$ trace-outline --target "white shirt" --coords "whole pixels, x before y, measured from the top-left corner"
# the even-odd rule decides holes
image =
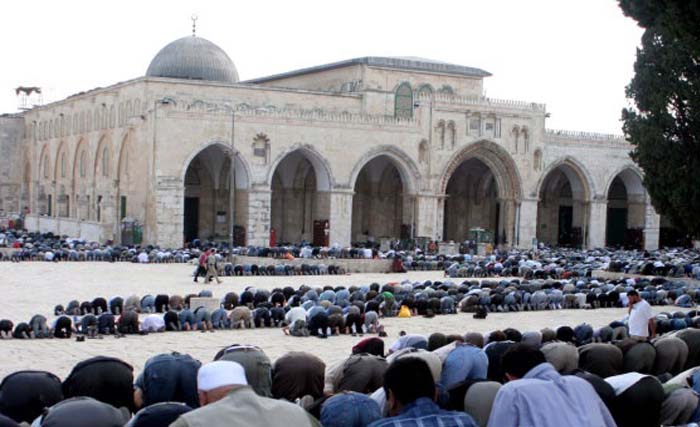
[[[165,324],[163,316],[158,314],[151,314],[144,319],[141,323],[141,330],[149,332],[157,332],[165,328]]]
[[[294,307],[286,314],[285,319],[286,323],[291,326],[298,320],[306,320],[306,311],[301,307]]]
[[[144,253],[146,252],[142,252],[138,255],[138,259],[139,263],[148,263],[149,259],[148,254]]]
[[[645,300],[641,300],[634,305],[630,313],[628,321],[629,332],[631,336],[647,337],[649,336],[648,325],[649,320],[653,318],[651,306]]]

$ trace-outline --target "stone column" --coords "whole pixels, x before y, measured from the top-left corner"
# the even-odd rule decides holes
[[[248,193],[248,214],[247,235],[247,241],[249,245],[268,247],[269,246],[271,214],[271,197],[272,193],[270,187],[257,187],[253,186]],[[280,238],[278,233],[278,239]]]
[[[437,202],[436,219],[435,223],[436,225],[435,236],[437,241],[444,241],[444,226],[445,204],[447,196],[443,194],[438,196]]]
[[[440,197],[437,195],[429,193],[420,193],[416,195],[416,205],[415,230],[414,237],[427,237],[431,239],[436,239],[438,236],[438,227],[442,225],[437,225],[438,213],[438,201]]]
[[[329,192],[330,204],[330,216],[329,221],[330,227],[329,244],[332,245],[336,243],[342,246],[348,246],[351,244],[353,199],[354,191],[346,189],[334,189]],[[374,213],[365,211],[366,214],[372,215]]]
[[[588,225],[588,241],[586,247],[591,249],[604,247],[606,242],[607,210],[607,200],[595,200],[590,202],[588,212],[589,218]],[[586,209],[584,207],[584,214],[586,213]],[[585,242],[585,234],[584,236],[584,244]]]
[[[657,214],[653,206],[650,203],[646,205],[645,226],[643,231],[644,235],[644,250],[655,250],[659,248],[660,230],[660,215]]]
[[[516,219],[517,223],[515,224],[519,241],[514,244],[522,248],[532,248],[534,240],[537,236],[538,200],[535,198],[525,198],[520,203],[519,214]]]
[[[156,179],[155,198],[155,217],[156,221],[155,228],[156,241],[159,246],[177,248],[182,246],[184,242],[184,186],[180,177],[174,176],[158,176]],[[104,208],[103,213],[106,219],[111,218]]]

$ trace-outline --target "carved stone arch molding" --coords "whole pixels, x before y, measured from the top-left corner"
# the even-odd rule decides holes
[[[372,160],[378,157],[383,156],[388,157],[397,169],[409,193],[415,193],[420,187],[420,172],[414,160],[406,153],[400,149],[390,145],[380,145],[366,152],[356,163],[351,173],[348,188],[354,188],[357,179],[364,166]]]

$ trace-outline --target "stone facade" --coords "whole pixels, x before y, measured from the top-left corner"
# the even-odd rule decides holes
[[[60,223],[86,223],[93,239],[97,227],[100,240],[121,240],[121,219],[132,218],[142,225],[144,242],[175,247],[192,238],[235,239],[237,243],[267,245],[272,237],[278,242],[303,240],[347,245],[351,242],[391,237],[463,240],[477,227],[491,232],[496,243],[507,246],[528,247],[537,239],[546,243],[600,247],[638,233],[647,249],[658,246],[659,220],[642,185],[641,173],[628,156],[631,148],[621,137],[550,130],[545,128],[546,110],[543,104],[492,99],[482,96],[485,71],[413,58],[362,58],[244,82],[226,82],[147,76],[86,92],[0,120],[0,172],[3,178],[0,195],[5,211],[29,211],[34,225],[44,218],[60,218]]]

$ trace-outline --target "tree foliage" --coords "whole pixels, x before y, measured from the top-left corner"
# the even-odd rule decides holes
[[[626,137],[634,147],[631,155],[634,160],[645,172],[644,182],[656,211],[669,218],[673,225],[696,238],[700,237],[700,0],[618,0],[624,14],[637,21],[644,30],[641,46],[637,51],[635,66],[635,75],[626,90],[628,97],[634,101],[634,107],[623,110],[622,118]]]

